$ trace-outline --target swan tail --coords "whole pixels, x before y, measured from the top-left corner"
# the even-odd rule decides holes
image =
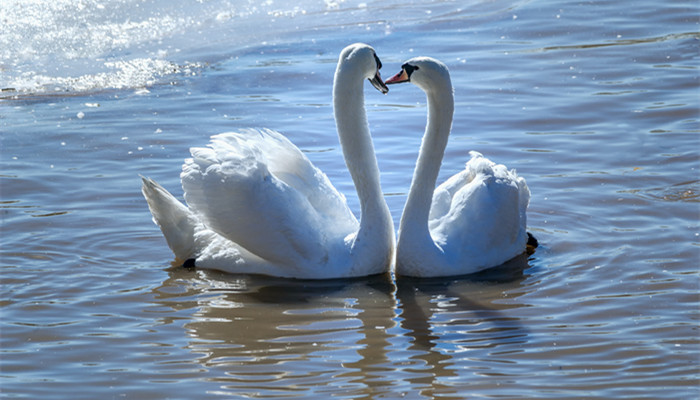
[[[534,254],[535,250],[539,245],[539,243],[537,239],[529,232],[527,232],[528,239],[526,247],[526,253],[529,255]]]
[[[160,228],[166,239],[168,245],[178,259],[183,262],[194,257],[195,247],[195,227],[198,221],[191,211],[164,188],[153,180],[149,178],[142,177],[142,192],[147,202],[155,224]]]

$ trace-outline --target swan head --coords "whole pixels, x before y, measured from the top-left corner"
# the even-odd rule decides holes
[[[446,65],[440,61],[429,57],[416,57],[406,61],[401,67],[401,71],[392,77],[386,80],[385,84],[396,84],[406,82],[410,82],[427,92],[434,90],[451,90],[452,88],[449,71]]]
[[[382,79],[379,71],[382,67],[382,63],[377,56],[375,50],[369,45],[362,43],[355,43],[344,48],[341,52],[339,59],[338,67],[336,74],[346,71],[351,71],[361,74],[362,78],[368,79],[376,89],[385,94],[390,91]]]

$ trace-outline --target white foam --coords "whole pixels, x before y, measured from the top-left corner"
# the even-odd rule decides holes
[[[300,0],[294,4],[282,2],[243,0],[148,0],[0,0],[0,20],[3,24],[0,34],[0,88],[3,92],[31,94],[90,91],[104,89],[144,88],[163,81],[163,77],[195,71],[210,62],[228,58],[235,50],[279,40],[290,40],[289,32],[299,31],[299,27],[343,25],[367,20],[376,23],[378,16],[367,12],[367,3],[348,0]]]
[[[106,62],[104,64],[108,71],[91,74],[65,77],[42,74],[31,71],[24,73],[6,82],[6,86],[20,93],[50,93],[84,91],[107,89],[144,88],[156,84],[162,77],[175,74],[194,74],[201,66],[197,64],[190,64],[181,66],[164,60],[144,58],[124,61]]]
[[[168,40],[191,30],[201,23],[196,16],[189,16],[186,8],[172,8],[170,2],[145,3],[135,0],[115,0],[109,1],[85,0],[3,0],[0,9],[0,19],[5,25],[0,33],[0,89],[11,88],[18,92],[40,93],[62,91],[77,91],[146,86],[151,85],[160,77],[178,73],[194,68],[196,64],[170,61],[166,57],[177,52]]]

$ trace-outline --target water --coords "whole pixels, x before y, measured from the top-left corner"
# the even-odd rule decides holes
[[[86,399],[103,398],[436,398],[699,398],[700,346],[698,327],[700,244],[700,125],[698,68],[700,8],[696,2],[582,2],[557,1],[407,2],[303,1],[294,6],[275,2],[209,1],[3,1],[0,5],[0,121],[1,127],[2,297],[0,301],[0,396],[4,398]],[[461,169],[471,149],[518,170],[533,191],[528,224],[542,244],[534,254],[476,276],[424,281],[371,278],[346,281],[308,282],[187,270],[169,265],[173,258],[141,197],[139,174],[152,177],[180,196],[178,172],[190,146],[205,144],[211,134],[255,125],[284,131],[326,173],[358,213],[359,207],[337,143],[330,104],[330,87],[338,51],[356,40],[373,44],[389,77],[412,55],[433,55],[451,68],[456,98],[456,119],[439,181]],[[416,87],[401,84],[384,97],[367,86],[367,105],[387,201],[398,224],[425,121],[425,99]]]

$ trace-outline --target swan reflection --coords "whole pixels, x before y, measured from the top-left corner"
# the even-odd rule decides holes
[[[504,302],[504,292],[519,288],[527,265],[527,256],[523,255],[499,267],[474,275],[441,279],[393,279],[388,274],[349,280],[302,281],[174,268],[169,270],[169,277],[156,291],[158,300],[181,318],[188,314],[185,327],[190,349],[199,364],[207,370],[207,380],[219,382],[223,394],[257,393],[251,396],[320,393],[331,390],[367,396],[383,393],[403,393],[419,390],[426,396],[453,391],[471,375],[463,370],[475,369],[472,373],[488,373],[483,358],[498,359],[495,348],[518,345],[527,340],[528,330],[516,319],[508,316],[508,309],[524,307],[511,298]]]

